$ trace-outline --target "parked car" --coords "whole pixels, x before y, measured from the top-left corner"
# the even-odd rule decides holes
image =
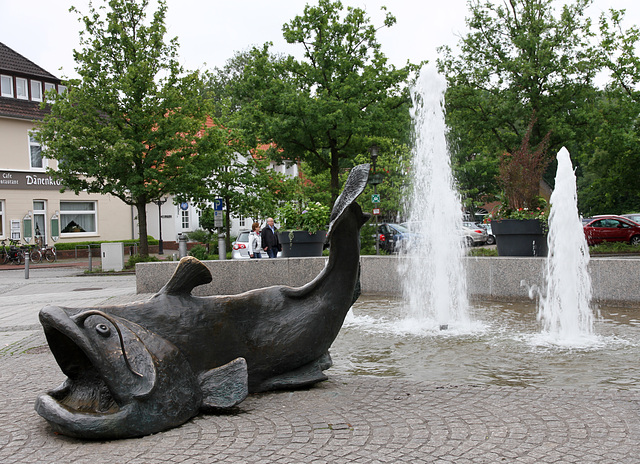
[[[406,247],[410,239],[416,235],[403,225],[388,223],[383,223],[378,226],[378,232],[379,248],[390,253],[399,252],[402,248]]]
[[[463,225],[462,231],[464,240],[466,246],[480,246],[486,244],[488,237],[487,231],[484,228],[476,226],[474,227],[468,227]]]
[[[485,230],[487,234],[487,238],[485,244],[488,245],[492,245],[496,243],[495,237],[492,233],[491,224],[476,223],[468,221],[462,222],[465,227],[476,230],[476,229],[480,228]]]
[[[640,213],[634,213],[630,214],[624,214],[620,216],[622,216],[632,220],[633,221],[640,224]]]
[[[232,259],[248,259],[249,257],[248,251],[249,245],[249,237],[250,231],[241,231],[238,236],[236,240],[232,244],[232,251],[231,255]],[[267,252],[262,251],[261,258],[268,258]],[[281,257],[281,252],[278,252],[278,257]]]
[[[640,245],[640,224],[636,223],[628,218],[622,216],[611,215],[607,216],[601,216],[595,217],[583,227],[586,239],[588,244],[592,245],[607,241],[616,242],[627,242],[633,245]]]

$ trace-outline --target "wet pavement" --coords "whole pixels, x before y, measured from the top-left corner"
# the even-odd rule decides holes
[[[77,440],[54,434],[32,407],[37,396],[65,380],[49,351],[38,322],[38,311],[47,303],[79,306],[124,303],[149,297],[135,294],[135,275],[83,275],[79,267],[33,268],[27,281],[22,270],[0,270],[0,463],[216,463],[426,463],[640,463],[640,391],[615,389],[494,386],[406,380],[393,377],[374,377],[327,373],[331,379],[308,389],[251,395],[231,413],[222,415],[201,414],[177,428],[143,438],[102,442]]]

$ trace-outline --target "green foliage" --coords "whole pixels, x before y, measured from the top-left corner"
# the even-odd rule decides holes
[[[638,254],[640,251],[638,246],[636,244],[635,246],[625,242],[605,242],[595,245],[589,247],[589,251],[590,255],[607,254],[625,254],[629,253]]]
[[[354,166],[354,156],[366,152],[372,135],[407,140],[410,125],[407,82],[415,66],[409,65],[401,69],[388,65],[376,37],[377,29],[371,23],[363,9],[348,7],[345,13],[341,3],[328,0],[319,0],[317,6],[306,5],[304,13],[283,26],[283,34],[288,43],[303,45],[304,59],[298,60],[292,56],[278,57],[269,54],[269,44],[240,55],[233,69],[238,71],[227,84],[229,93],[233,96],[233,110],[238,109],[234,120],[255,147],[259,141],[275,142],[275,147],[267,154],[273,160],[298,159],[306,161],[311,174],[330,173],[329,191],[334,202],[341,187],[339,177],[342,170]],[[395,22],[395,18],[387,12],[383,27],[391,27]]]
[[[222,144],[221,131],[206,118],[212,112],[210,103],[201,96],[202,82],[198,73],[185,73],[176,59],[177,39],[164,42],[166,3],[160,0],[156,11],[147,25],[146,18],[147,0],[111,0],[103,18],[103,8],[96,9],[89,3],[89,14],[81,17],[85,30],[81,34],[82,49],[73,51],[80,79],[67,82],[69,91],[61,95],[49,94],[55,101],[36,134],[43,147],[43,155],[58,162],[49,173],[70,190],[114,195],[125,203],[136,207],[141,237],[147,237],[146,204],[172,194],[193,198],[206,194],[206,184],[202,182],[221,161],[216,155]],[[148,254],[147,241],[142,239],[140,245],[141,255]]]
[[[590,42],[593,35],[590,21],[583,13],[592,0],[575,0],[563,6],[558,15],[553,7],[556,3],[551,0],[496,2],[489,0],[469,1],[468,27],[471,31],[460,40],[460,51],[457,55],[448,47],[441,47],[438,67],[449,82],[445,98],[447,124],[450,128],[449,144],[454,153],[454,166],[459,184],[468,205],[477,205],[496,199],[500,191],[494,176],[498,175],[498,156],[520,146],[525,137],[532,115],[537,116],[537,122],[530,135],[531,146],[538,146],[549,133],[548,149],[553,154],[565,145],[578,160],[587,149],[593,132],[591,124],[598,92],[592,80],[602,67]],[[553,175],[547,172],[545,179],[552,182]]]
[[[497,257],[498,253],[497,248],[487,248],[481,247],[477,248],[469,247],[467,251],[467,256],[476,257]]]
[[[125,269],[135,269],[135,264],[143,262],[158,262],[161,260],[154,256],[144,256],[137,254],[135,254],[130,256],[125,265]]]
[[[212,258],[209,254],[206,247],[203,245],[198,244],[191,248],[191,249],[188,254],[200,260],[205,260],[212,259]]]
[[[83,247],[87,247],[89,245],[93,245],[92,249],[97,245],[104,243],[114,243],[123,242],[126,247],[133,244],[137,244],[140,243],[135,241],[129,240],[113,240],[111,241],[93,241],[71,242],[59,242],[55,243],[56,250],[73,250],[77,248]],[[159,241],[151,236],[147,236],[147,241],[149,245],[158,245]]]
[[[296,203],[292,202],[288,202],[280,206],[278,213],[278,221],[281,225],[281,229],[290,231],[299,230],[303,230],[313,234],[319,230],[326,229],[329,222],[329,217],[330,211],[329,207],[318,202],[304,203],[300,202]]]

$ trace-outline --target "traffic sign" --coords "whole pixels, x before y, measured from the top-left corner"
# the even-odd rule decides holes
[[[219,228],[219,227],[223,227],[223,213],[220,211],[214,211],[214,227]]]
[[[189,205],[188,202],[184,202],[180,203],[180,209],[184,211],[188,210],[189,209]]]
[[[371,199],[372,203],[380,203],[380,194],[372,194],[372,195]]]
[[[380,215],[380,208],[373,208],[373,215]]]
[[[221,198],[216,198],[214,201],[213,205],[213,209],[216,211],[222,211],[223,209],[223,199]]]

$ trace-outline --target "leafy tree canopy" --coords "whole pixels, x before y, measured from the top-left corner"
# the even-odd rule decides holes
[[[137,208],[139,225],[141,254],[147,255],[146,204],[169,194],[179,194],[185,197],[197,197],[205,194],[202,181],[221,162],[216,155],[223,139],[213,121],[207,122],[207,115],[212,113],[211,105],[199,94],[203,86],[198,73],[185,73],[176,60],[177,40],[165,41],[166,3],[161,0],[152,18],[147,22],[148,0],[109,0],[107,9],[104,5],[96,9],[89,3],[90,14],[81,17],[85,29],[81,34],[81,50],[75,50],[74,55],[80,79],[67,82],[69,92],[55,97],[50,115],[45,118],[36,136],[44,146],[44,155],[59,162],[57,168],[50,173],[73,192],[108,193]]]

